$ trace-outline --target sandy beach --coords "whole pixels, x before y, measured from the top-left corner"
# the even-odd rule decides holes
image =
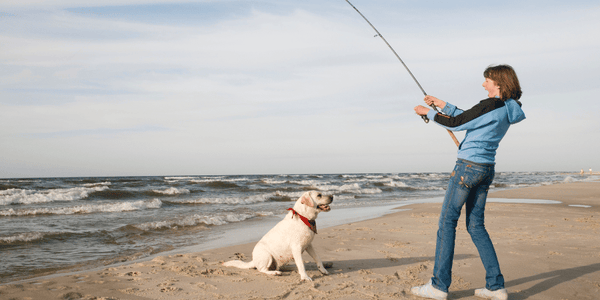
[[[72,274],[44,277],[0,286],[0,299],[421,299],[410,294],[410,287],[428,282],[432,272],[437,225],[440,203],[403,206],[391,213],[379,218],[321,229],[312,244],[323,260],[330,264],[329,275],[322,275],[306,252],[304,258],[308,274],[314,282],[301,282],[294,263],[286,265],[282,276],[267,276],[257,271],[223,267],[221,262],[235,258],[250,260],[254,243],[245,244],[196,253],[179,254],[156,257],[150,260]],[[557,200],[561,204],[540,204],[488,203],[486,214],[487,227],[497,251],[510,299],[599,299],[600,287],[600,182],[578,182],[493,192],[489,198],[532,199]],[[479,299],[473,296],[474,290],[485,285],[485,274],[476,249],[465,229],[464,216],[458,227],[452,285],[447,299]],[[325,213],[318,218],[328,218]]]

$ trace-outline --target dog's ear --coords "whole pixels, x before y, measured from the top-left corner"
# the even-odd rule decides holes
[[[310,197],[307,193],[303,195],[301,199],[301,203],[306,205],[310,207],[314,207],[314,203],[313,202],[310,198]]]

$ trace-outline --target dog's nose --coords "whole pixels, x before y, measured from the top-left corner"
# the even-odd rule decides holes
[[[333,203],[334,196],[332,195],[331,194],[330,199]]]

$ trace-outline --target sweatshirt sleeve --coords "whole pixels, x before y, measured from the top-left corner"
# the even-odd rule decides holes
[[[445,128],[454,131],[459,131],[471,129],[479,127],[483,125],[482,122],[488,122],[487,118],[480,118],[487,113],[496,109],[504,106],[504,102],[498,99],[490,98],[482,101],[468,110],[463,111],[448,103],[443,109],[444,113],[449,113],[446,115],[430,111],[427,116],[435,122]]]
[[[458,108],[454,105],[450,103],[446,102],[446,104],[444,108],[442,110],[443,113],[449,116],[450,116],[454,117],[463,113],[464,111]]]
[[[454,105],[450,103],[446,102],[446,104],[442,110],[441,109],[442,113],[448,116],[455,116],[459,115],[463,113],[463,110],[462,110],[458,108]],[[434,120],[435,116],[438,113],[434,110],[430,110],[427,116],[430,120]]]

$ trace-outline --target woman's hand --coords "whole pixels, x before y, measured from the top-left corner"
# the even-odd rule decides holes
[[[425,116],[430,110],[430,109],[425,107],[421,105],[419,105],[414,108],[414,109],[416,113],[417,114],[421,116]]]
[[[432,104],[441,109],[442,109],[445,107],[446,103],[443,101],[433,96],[428,95],[426,96],[425,96],[424,100],[427,105],[431,106]]]

